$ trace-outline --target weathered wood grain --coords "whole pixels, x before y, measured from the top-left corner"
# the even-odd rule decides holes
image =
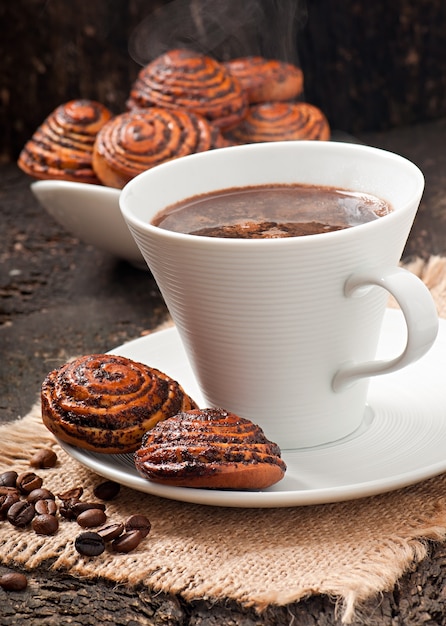
[[[42,567],[28,574],[28,588],[22,592],[1,592],[3,600],[0,604],[0,623],[5,626],[25,623],[29,626],[48,626],[66,624],[77,626],[85,626],[99,623],[132,626],[289,626],[341,626],[341,616],[334,600],[327,597],[313,596],[300,603],[281,607],[269,607],[264,613],[260,614],[231,602],[223,603],[200,602],[187,603],[175,596],[166,594],[153,594],[141,586],[132,589],[124,586],[115,586],[104,580],[79,580]],[[444,587],[446,583],[446,550],[443,545],[432,546],[432,554],[416,570],[405,575],[396,589],[377,598],[362,607],[353,626],[442,626],[444,622]],[[10,570],[0,567],[0,574]]]

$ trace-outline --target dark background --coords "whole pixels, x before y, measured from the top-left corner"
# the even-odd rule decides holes
[[[352,133],[383,130],[436,119],[446,115],[446,4],[443,0],[353,0],[341,2],[333,0],[163,0],[16,0],[0,3],[0,161],[14,160],[24,143],[48,114],[58,105],[72,98],[85,97],[99,100],[116,112],[123,111],[130,86],[140,67],[165,50],[178,45],[193,47],[221,59],[248,54],[261,54],[296,62],[303,68],[305,79],[305,99],[323,109],[334,129]]]

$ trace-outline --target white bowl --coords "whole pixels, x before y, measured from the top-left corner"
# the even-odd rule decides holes
[[[61,225],[71,234],[83,241],[127,261],[138,268],[147,269],[147,266],[122,216],[119,205],[120,190],[97,185],[55,180],[40,180],[31,184],[31,190],[45,210]]]

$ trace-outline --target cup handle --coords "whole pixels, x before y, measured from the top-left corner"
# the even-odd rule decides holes
[[[395,267],[355,274],[348,278],[344,287],[344,292],[347,297],[354,297],[359,290],[374,285],[384,288],[393,296],[399,305],[405,318],[407,329],[407,341],[403,352],[398,356],[389,360],[377,360],[357,364],[347,363],[340,368],[333,378],[332,385],[334,391],[341,391],[359,379],[393,372],[406,366],[422,357],[432,346],[437,336],[439,323],[437,313],[433,299],[427,287],[419,278],[409,271],[399,267]]]

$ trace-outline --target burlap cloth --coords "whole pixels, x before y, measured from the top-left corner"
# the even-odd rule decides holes
[[[59,532],[54,537],[40,537],[31,530],[19,530],[5,522],[0,525],[0,555],[4,564],[18,564],[31,569],[46,562],[48,567],[64,570],[73,575],[85,577],[102,577],[122,583],[147,585],[151,590],[180,594],[188,601],[200,599],[221,600],[229,598],[260,610],[268,605],[282,605],[298,601],[312,594],[326,594],[336,598],[342,608],[343,623],[350,623],[359,604],[381,592],[392,589],[399,578],[427,555],[430,540],[442,541],[446,536],[446,473],[408,488],[374,497],[340,503],[280,509],[236,509],[187,504],[147,495],[123,487],[118,498],[106,505],[110,521],[122,520],[132,513],[144,512],[152,521],[152,531],[137,550],[127,555],[118,555],[107,552],[96,558],[83,558],[73,549],[74,540],[81,530],[75,522],[61,521]],[[81,466],[62,451],[40,421],[40,412],[37,404],[27,416],[0,428],[0,471],[12,467],[19,471],[29,469],[29,457],[43,446],[50,446],[58,453],[59,465],[52,470],[39,470],[45,486],[56,493],[81,484],[85,488],[84,500],[92,496],[92,488],[104,479]],[[422,277],[434,295],[440,315],[446,316],[446,260],[436,257],[426,263],[417,260],[409,268]]]

